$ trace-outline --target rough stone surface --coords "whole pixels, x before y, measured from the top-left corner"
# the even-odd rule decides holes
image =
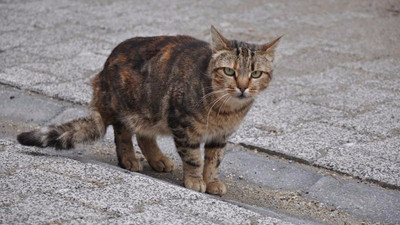
[[[400,184],[400,154],[399,156],[400,143],[397,138],[391,138],[380,141],[375,141],[371,143],[348,143],[338,147],[333,147],[326,150],[326,155],[317,160],[315,164],[324,166],[330,168],[365,179],[371,179],[393,185],[398,187]],[[360,160],[361,157],[364,160]]]
[[[303,123],[298,125],[295,130],[282,135],[273,133],[269,135],[271,132],[265,129],[260,129],[256,127],[252,127],[239,132],[237,134],[232,140],[235,142],[241,142],[253,146],[257,146],[280,153],[283,153],[289,156],[305,160],[311,163],[325,155],[325,152],[329,147],[338,146],[348,143],[353,143],[369,141],[369,137],[358,133],[354,131],[327,125],[317,122],[311,122],[307,123]]]
[[[398,99],[400,95],[399,93],[394,93],[390,91],[380,90],[378,89],[355,84],[356,85],[352,85],[337,93],[332,93],[324,95],[318,96],[302,96],[299,98],[303,101],[310,103],[324,106],[339,110],[355,113],[357,113],[369,108],[385,102],[392,99]]]
[[[398,44],[400,33],[398,18],[399,4],[394,0],[371,1],[331,1],[322,3],[317,1],[281,1],[259,2],[230,1],[229,5],[213,0],[202,2],[165,2],[153,1],[147,2],[119,0],[111,1],[77,1],[71,2],[42,0],[33,2],[3,1],[0,5],[1,18],[0,27],[0,82],[74,102],[87,104],[91,98],[90,79],[100,70],[107,56],[118,43],[133,36],[187,34],[209,41],[209,25],[214,24],[227,37],[258,43],[266,42],[280,35],[285,34],[278,48],[274,81],[266,92],[262,93],[240,130],[231,141],[256,144],[254,145],[318,164],[317,159],[324,156],[324,149],[340,146],[345,139],[368,139],[393,138],[399,140],[399,121],[388,117],[389,112],[396,113],[400,104],[395,102],[400,99],[399,58],[400,48]],[[331,169],[337,170],[348,165],[344,161]],[[387,161],[387,172],[396,165]],[[398,183],[399,177],[390,180],[391,185]],[[359,161],[371,160],[361,155]],[[329,123],[321,128],[318,122]],[[344,139],[342,133],[353,136]],[[364,148],[366,156],[371,148]],[[310,136],[310,130],[316,134]],[[390,182],[386,179],[378,182]]]
[[[55,174],[51,173],[41,170],[30,168],[27,168],[14,171],[9,171],[10,175],[1,177],[2,182],[0,186],[0,189],[5,190],[14,190],[14,194],[21,195],[30,195],[36,193],[42,193],[51,192],[55,190],[62,189],[78,189],[82,187],[88,188],[93,186],[89,184],[91,183],[82,182]]]
[[[68,224],[86,223],[91,224],[124,224],[134,219],[146,223],[162,223],[164,217],[171,223],[179,223],[187,221],[197,221],[204,224],[227,223],[221,216],[211,220],[192,217],[199,212],[182,212],[178,215],[170,215],[171,210],[175,212],[181,210],[175,206],[177,201],[194,205],[202,199],[198,194],[189,191],[176,195],[172,189],[150,181],[144,181],[142,177],[131,178],[130,174],[118,172],[112,165],[116,165],[113,141],[113,130],[109,128],[104,142],[67,151],[56,151],[52,148],[46,148],[42,149],[23,147],[6,140],[0,140],[0,158],[2,162],[0,169],[0,175],[3,179],[0,186],[3,191],[0,197],[2,206],[9,206],[21,201],[32,195],[43,194],[51,194],[93,208],[119,215],[117,218],[100,216],[95,218],[90,216],[75,218],[65,218],[61,220]],[[229,144],[221,169],[221,178],[228,184],[239,181],[256,188],[261,188],[270,192],[277,192],[271,195],[285,196],[289,193],[308,193],[309,197],[330,207],[349,212],[363,218],[370,218],[374,221],[382,221],[383,212],[376,216],[369,207],[363,208],[361,202],[355,201],[351,206],[344,208],[335,200],[326,199],[322,193],[324,181],[331,176],[290,161],[280,160],[254,150],[250,151],[240,146]],[[348,195],[358,195],[357,190],[365,190],[372,193],[376,189],[376,198],[374,202],[378,205],[383,204],[387,196],[397,196],[397,192],[375,187],[367,184],[353,182],[351,186],[330,186],[325,189],[334,192],[346,191]],[[171,176],[179,182],[172,182],[181,185],[181,166],[180,161],[171,138],[162,137],[157,140],[164,153],[173,159],[178,167]],[[316,224],[308,219],[293,218],[271,211],[267,208],[256,208],[245,205],[248,209],[297,224]],[[83,116],[88,112],[81,107],[69,108],[47,123],[56,123]],[[397,161],[396,149],[399,148],[393,140],[388,139],[379,146],[391,146],[384,155],[380,156],[383,169],[385,160]],[[362,166],[371,166],[362,163],[356,167],[361,171],[351,171],[351,173],[364,172],[360,177],[368,177],[372,174],[382,174],[379,180],[394,179],[384,170],[378,171],[372,171]],[[156,217],[148,217],[153,211],[164,209],[163,213],[158,213]],[[330,168],[336,160],[329,160],[326,167]],[[26,105],[20,109],[30,111],[31,105]],[[351,142],[342,146],[349,148],[356,144]],[[97,159],[104,161],[104,157],[108,158],[107,164],[100,163]],[[253,219],[249,220],[262,223],[263,219]],[[235,188],[230,187],[229,192],[235,192]],[[242,218],[237,220],[246,223],[247,220]],[[327,154],[337,149],[328,149]],[[144,160],[145,168],[150,169]],[[133,143],[138,151],[137,143]],[[378,150],[382,147],[373,146]],[[19,91],[22,97],[26,95]],[[57,102],[52,99],[48,102]],[[279,197],[285,199],[292,197]],[[349,181],[345,180],[340,183]]]
[[[99,219],[108,217],[112,215],[100,211],[83,206],[76,202],[71,202],[49,194],[37,194],[23,199],[7,207],[0,207],[0,222],[3,224],[33,224],[56,223],[61,223],[62,221],[69,220],[76,218],[82,219],[91,218]]]
[[[374,107],[370,110],[353,116],[341,117],[332,117],[328,119],[326,118],[320,121],[328,123],[335,126],[340,126],[348,129],[352,129],[356,130],[361,133],[370,134],[382,137],[395,137],[399,135],[400,131],[400,127],[394,126],[395,125],[400,124],[400,107],[396,107],[388,105],[378,105],[380,106]]]
[[[114,46],[126,39],[135,36],[187,34],[209,41],[209,25],[214,24],[226,37],[258,43],[264,43],[285,33],[277,51],[274,80],[266,91],[261,94],[238,132],[230,140],[235,143],[243,143],[326,168],[385,185],[398,188],[400,180],[399,165],[400,122],[398,117],[400,105],[400,32],[399,21],[400,3],[394,0],[316,1],[231,1],[227,4],[221,1],[132,1],[122,0],[100,1],[6,0],[0,2],[0,82],[26,90],[86,105],[91,99],[90,79],[101,69],[106,58]],[[77,111],[65,111],[59,103],[15,94],[0,86],[0,129],[13,129],[7,120],[41,123],[57,122],[84,114]],[[118,179],[109,182],[73,172],[79,168],[93,173],[93,167],[78,167],[73,162],[65,173],[53,168],[57,165],[49,163],[44,156],[36,156],[31,165],[41,166],[40,172],[64,176],[75,176],[75,181],[85,180],[90,184],[118,185]],[[4,175],[10,172],[8,166],[14,170],[21,171],[30,164],[30,154],[13,155],[2,145],[0,152],[2,158],[8,157],[19,160],[13,162],[9,160],[0,166],[0,174]],[[169,156],[178,158],[170,139],[160,139]],[[128,223],[129,216],[120,219],[110,218],[113,223]],[[79,159],[85,150],[80,148],[71,156]],[[173,217],[175,222],[190,221],[187,217]],[[97,219],[89,217],[81,220],[97,224]],[[56,218],[74,223],[75,219],[60,216]],[[250,183],[259,177],[247,175]],[[95,176],[109,177],[108,173],[100,173]],[[40,154],[53,156],[45,149]],[[2,196],[7,196],[11,193],[7,189]],[[7,204],[16,200],[10,197]],[[105,139],[113,139],[109,133]],[[251,155],[242,156],[253,160]],[[69,154],[60,152],[64,156]]]
[[[0,71],[2,71],[6,68],[15,67],[13,66],[18,66],[25,63],[40,62],[45,62],[50,63],[48,62],[52,62],[55,60],[45,58],[35,55],[23,52],[21,52],[15,49],[6,50],[2,50],[0,46]],[[4,76],[6,75],[2,75],[0,76]]]
[[[46,149],[42,150],[29,147],[22,147],[10,141],[1,139],[0,144],[4,150],[0,151],[0,155],[4,161],[0,175],[0,223],[5,224],[15,224],[61,223],[72,224],[80,223],[95,224],[129,224],[133,223],[162,224],[168,223],[175,224],[189,222],[194,222],[200,224],[250,224],[257,220],[264,224],[292,224],[270,217],[212,198],[207,195],[196,192],[136,173],[122,171],[118,169],[85,163],[66,158],[61,155],[46,155]],[[27,157],[28,159],[13,163],[19,158],[23,159]]]
[[[17,67],[13,67],[5,69],[4,73],[0,73],[0,80],[3,80],[12,85],[16,87],[23,88],[31,88],[31,87],[39,84],[44,83],[44,85],[48,84],[48,83],[60,81],[56,76],[54,76],[38,72],[35,72],[21,68]]]

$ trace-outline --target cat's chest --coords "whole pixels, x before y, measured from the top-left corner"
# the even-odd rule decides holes
[[[237,129],[240,125],[245,115],[245,113],[238,113],[224,114],[219,113],[215,114],[211,114],[207,119],[205,122],[197,124],[198,132],[199,130],[202,136],[202,139],[211,139],[215,137],[226,136],[228,136],[237,130]]]

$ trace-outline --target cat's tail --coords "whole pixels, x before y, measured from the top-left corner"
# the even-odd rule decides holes
[[[92,111],[90,115],[86,117],[70,121],[60,125],[53,125],[34,130],[28,132],[24,132],[18,135],[17,139],[20,144],[29,146],[46,147],[54,147],[57,149],[67,149],[74,148],[75,145],[79,143],[87,143],[98,139],[104,136],[106,128],[100,113]]]

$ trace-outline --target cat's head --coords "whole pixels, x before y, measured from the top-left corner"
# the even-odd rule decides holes
[[[229,40],[225,38],[211,25],[211,31],[212,41],[211,45],[212,49],[212,58],[210,63],[211,69],[213,89],[221,92],[239,101],[246,101],[251,100],[261,91],[267,88],[272,77],[274,55],[275,49],[280,39],[280,37],[275,40],[265,44],[256,45],[234,40]]]

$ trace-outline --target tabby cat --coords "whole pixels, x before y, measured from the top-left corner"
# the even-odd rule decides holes
[[[183,164],[185,187],[198,191],[221,195],[226,193],[226,186],[218,179],[218,168],[223,158],[227,139],[237,128],[249,110],[257,94],[268,87],[272,74],[272,64],[274,57],[274,50],[280,38],[263,45],[256,45],[225,38],[211,25],[212,44],[187,36],[136,37],[123,42],[116,47],[106,61],[103,70],[93,78],[93,96],[90,106],[89,116],[58,125],[54,125],[19,134],[17,140],[24,145],[43,147],[51,146],[60,149],[71,149],[78,143],[86,143],[104,137],[107,126],[112,125],[114,130],[117,158],[121,167],[133,171],[142,171],[141,161],[136,158],[131,137],[134,133],[143,154],[152,168],[157,171],[169,172],[174,169],[174,162],[162,153],[156,142],[157,135],[167,135],[172,136]],[[204,165],[200,151],[200,142],[205,142],[205,150]]]

